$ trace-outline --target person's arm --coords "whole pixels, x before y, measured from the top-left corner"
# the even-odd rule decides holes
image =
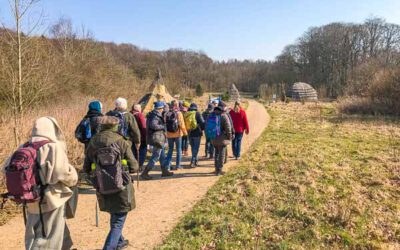
[[[128,169],[130,173],[137,172],[139,169],[138,163],[135,157],[134,156],[132,151],[128,142],[124,140],[120,140],[119,142],[122,149],[122,152],[124,152],[123,157],[127,162],[128,164]]]
[[[223,127],[223,131],[224,130],[228,140],[231,140],[232,138],[233,131],[232,129],[232,125],[229,119],[230,119],[228,115],[226,114],[222,116],[224,118],[221,118],[221,122]]]
[[[136,120],[132,114],[128,113],[127,112],[129,132],[132,142],[137,145],[140,144],[140,131],[137,123]]]
[[[180,111],[178,114],[178,120],[179,126],[184,136],[187,136],[188,134],[188,130],[187,132],[186,126],[184,120],[183,114]]]
[[[205,128],[205,121],[201,114],[199,113],[201,112],[196,112],[196,116],[197,122],[199,125],[201,130],[204,130]]]
[[[90,158],[89,153],[91,150],[90,142],[85,152],[85,157],[84,161],[83,170],[86,174],[90,174],[91,172],[91,164],[92,162]]]
[[[149,123],[149,127],[151,130],[158,131],[165,130],[165,126],[161,123],[160,124],[159,119],[152,119]]]
[[[48,143],[39,149],[39,162],[41,169],[40,173],[42,174],[41,177],[45,184],[53,185],[60,182],[69,187],[71,187],[77,184],[78,178],[77,171],[69,162],[65,151],[65,147],[60,144],[62,143]]]
[[[245,133],[248,134],[249,134],[249,125],[246,112],[243,110],[242,111],[242,116],[245,127]]]

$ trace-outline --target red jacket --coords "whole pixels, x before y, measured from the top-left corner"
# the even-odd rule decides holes
[[[249,126],[246,113],[245,112],[241,107],[239,111],[240,112],[236,112],[232,109],[229,114],[231,116],[235,132],[238,133],[242,133],[246,130],[249,131]]]
[[[141,139],[141,143],[144,144],[146,143],[146,121],[144,116],[141,112],[135,111],[131,111],[131,112],[136,120],[138,126],[140,131]]]

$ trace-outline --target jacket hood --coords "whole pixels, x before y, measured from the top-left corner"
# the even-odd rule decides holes
[[[96,110],[89,110],[86,115],[85,118],[90,118],[95,117],[102,116],[104,115],[100,112]]]
[[[65,142],[65,138],[61,129],[58,123],[55,118],[51,117],[41,117],[34,122],[34,125],[31,134],[32,138],[35,137],[41,137],[46,138],[53,142]]]
[[[162,113],[157,110],[152,110],[149,114],[150,118],[151,117],[157,116],[162,118]]]

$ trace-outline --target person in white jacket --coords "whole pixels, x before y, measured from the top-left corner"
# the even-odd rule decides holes
[[[66,222],[65,204],[71,197],[73,193],[70,187],[75,186],[78,180],[77,172],[73,166],[69,164],[67,156],[67,150],[64,136],[56,120],[50,117],[43,117],[36,120],[33,127],[31,135],[30,142],[38,142],[46,140],[50,142],[39,148],[37,160],[40,165],[40,171],[39,173],[42,183],[47,186],[44,192],[44,196],[40,206],[42,211],[43,227],[45,230],[45,238],[42,233],[42,226],[39,213],[39,202],[31,203],[27,203],[27,216],[25,236],[25,245],[26,249],[70,249],[73,245]]]

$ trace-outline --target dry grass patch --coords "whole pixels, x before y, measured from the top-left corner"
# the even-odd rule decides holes
[[[399,121],[358,117],[346,117],[339,114],[333,104],[275,104],[269,107],[272,118],[271,124],[244,158],[241,164],[221,179],[195,207],[192,212],[185,216],[159,249],[344,249],[397,249],[400,243],[400,180],[400,164],[397,153],[400,148],[400,132]]]

